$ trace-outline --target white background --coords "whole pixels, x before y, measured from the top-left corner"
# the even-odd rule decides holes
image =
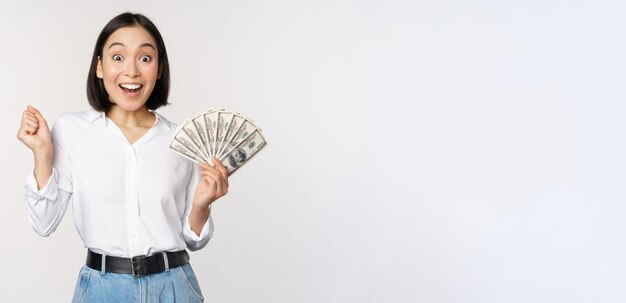
[[[192,254],[192,261],[207,302],[626,302],[625,188],[626,74],[626,4],[622,1],[344,1],[99,1],[3,1],[0,6],[0,100],[2,191],[0,240],[1,296],[5,302],[69,302],[86,252],[74,228],[70,208],[57,232],[45,239],[32,232],[22,200],[24,179],[32,167],[32,153],[15,138],[23,108],[29,103],[39,107],[51,125],[60,113],[88,109],[84,85],[97,34],[113,16],[128,10],[145,14],[159,27],[167,45],[172,71],[171,105],[159,111],[175,123],[209,107],[226,107],[251,117],[263,128],[270,145],[231,179],[231,193],[214,204],[215,236],[206,248]]]

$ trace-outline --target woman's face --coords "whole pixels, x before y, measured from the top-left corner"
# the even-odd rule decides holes
[[[97,70],[97,76],[102,79],[110,101],[126,111],[134,111],[144,106],[154,88],[156,81],[160,76],[155,39],[143,27],[137,26],[119,28],[109,37],[104,46],[102,56],[98,61]]]

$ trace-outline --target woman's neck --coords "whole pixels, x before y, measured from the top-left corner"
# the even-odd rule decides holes
[[[136,127],[150,128],[154,123],[156,118],[154,114],[149,111],[146,106],[144,106],[134,111],[129,111],[125,110],[115,104],[107,110],[105,114],[107,118],[113,121],[118,127],[127,128],[138,128]]]

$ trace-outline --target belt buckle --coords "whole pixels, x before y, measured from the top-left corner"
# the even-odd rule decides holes
[[[145,272],[147,269],[147,256],[145,255],[138,255],[140,256],[135,256],[131,258],[131,267],[132,275],[135,277],[142,277],[146,275]]]

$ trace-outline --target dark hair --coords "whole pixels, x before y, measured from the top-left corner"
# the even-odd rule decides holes
[[[96,73],[98,58],[102,56],[104,45],[109,37],[117,30],[123,27],[134,26],[140,26],[150,33],[156,42],[158,57],[158,63],[160,74],[160,78],[156,80],[155,86],[146,103],[147,109],[154,110],[169,103],[167,101],[168,97],[170,82],[169,63],[164,42],[160,33],[154,24],[146,17],[140,14],[135,14],[127,12],[119,15],[112,19],[102,30],[96,42],[92,58],[87,81],[87,97],[91,106],[98,111],[104,111],[112,106],[104,86],[103,80],[97,77]]]

